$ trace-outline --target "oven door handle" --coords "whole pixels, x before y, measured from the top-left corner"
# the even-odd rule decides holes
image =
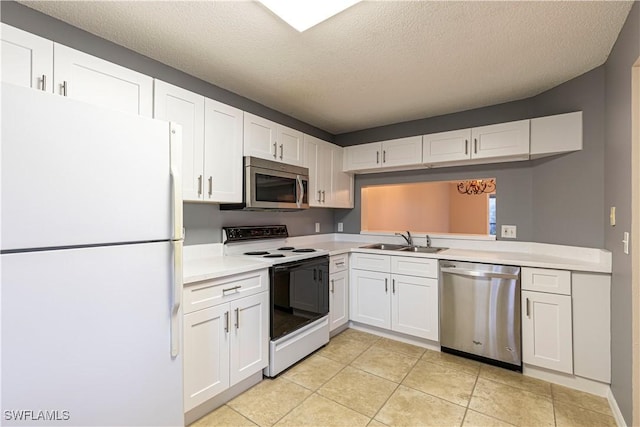
[[[299,187],[298,198],[297,196],[296,203],[297,207],[300,208],[302,204],[302,202],[304,198],[304,188],[301,177],[300,175],[296,175],[296,180]]]

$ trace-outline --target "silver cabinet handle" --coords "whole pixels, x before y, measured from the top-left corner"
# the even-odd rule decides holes
[[[383,163],[387,162],[386,161],[386,150],[383,150]]]
[[[280,159],[283,160],[283,144],[280,144]]]
[[[225,333],[228,333],[229,331],[229,311],[225,312],[225,327],[224,329]]]
[[[530,302],[529,298],[526,298],[526,316],[529,317],[530,317]]]
[[[395,279],[392,279],[392,292],[394,295],[396,291],[395,290]]]
[[[235,328],[238,329],[239,329],[239,308],[237,308],[235,309],[236,319]]]
[[[336,262],[335,265],[337,266],[341,266],[345,265],[345,262],[343,261],[339,261],[341,262]]]
[[[273,150],[274,148],[273,156],[275,160],[277,157],[277,142],[274,142],[273,145]]]
[[[236,291],[242,287],[242,285],[238,285],[230,288],[224,289],[222,291],[223,294],[227,292]]]
[[[322,203],[325,203],[325,192],[326,191],[322,190]]]
[[[379,151],[377,151],[376,154],[376,164],[379,164]]]
[[[208,194],[210,198],[212,195],[212,177],[211,175],[208,179]]]
[[[476,155],[478,151],[477,142],[477,138],[474,138],[474,152]]]
[[[321,192],[322,194],[321,190],[318,190],[318,198],[317,200],[320,204],[321,200]]]
[[[465,155],[469,154],[468,153],[468,141],[469,140],[465,139]]]
[[[63,81],[62,85],[61,83],[62,95],[66,97],[67,95],[68,88],[68,84],[67,81]]]
[[[331,288],[330,292],[333,293],[335,292],[334,279],[332,279],[331,282]]]
[[[42,91],[46,91],[46,76],[44,73],[41,78],[41,89]]]
[[[199,175],[198,180],[198,195],[199,197],[202,193],[203,180],[203,176],[201,175]]]
[[[385,293],[388,293],[388,280],[389,279],[385,278]]]
[[[455,274],[463,276],[475,277],[488,278],[498,278],[516,280],[520,277],[517,274],[499,273],[460,269],[458,268],[451,268],[441,267],[440,271],[443,273],[448,273]]]

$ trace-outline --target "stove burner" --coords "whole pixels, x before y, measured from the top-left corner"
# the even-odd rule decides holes
[[[284,246],[286,247],[282,247],[278,248],[278,250],[283,251],[288,251],[293,250],[296,248],[289,246]]]
[[[264,255],[265,258],[281,258],[286,256],[282,254],[267,254],[269,255]]]
[[[295,249],[291,252],[301,253],[314,252],[317,250],[310,248],[302,248],[300,249]]]
[[[254,255],[252,256],[261,255],[266,255],[270,253],[266,251],[250,251],[252,252],[247,252],[243,254],[246,255]]]

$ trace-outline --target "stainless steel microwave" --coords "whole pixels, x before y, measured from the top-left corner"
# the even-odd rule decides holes
[[[221,210],[243,209],[248,210],[276,210],[287,211],[305,209],[309,208],[308,199],[308,187],[309,173],[307,168],[291,165],[253,157],[244,157],[244,204],[220,205]]]

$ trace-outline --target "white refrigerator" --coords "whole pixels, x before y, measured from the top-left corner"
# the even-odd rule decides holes
[[[1,425],[112,426],[180,426],[184,424],[181,342],[182,242],[182,203],[180,189],[180,127],[169,123],[121,113],[31,89],[2,84],[1,99],[1,316]]]

